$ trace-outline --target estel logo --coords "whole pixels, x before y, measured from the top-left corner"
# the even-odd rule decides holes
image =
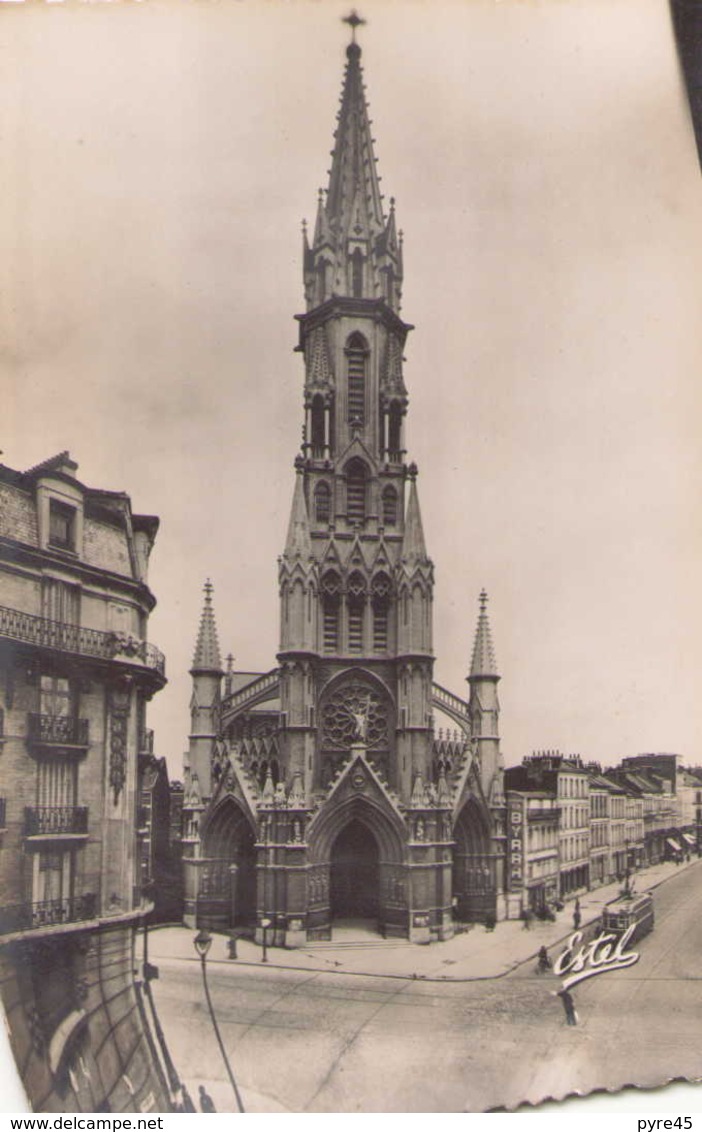
[[[554,973],[558,975],[569,974],[563,981],[563,988],[567,989],[579,982],[591,977],[631,966],[638,961],[640,953],[624,951],[637,925],[633,924],[617,939],[616,935],[603,932],[588,944],[582,947],[583,932],[577,931],[572,934],[565,949],[554,963]]]

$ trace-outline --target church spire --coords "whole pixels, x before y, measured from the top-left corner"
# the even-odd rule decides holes
[[[213,586],[208,578],[204,586],[205,596],[191,672],[192,675],[203,673],[222,673],[220,653],[216,625],[212,601]]]
[[[426,561],[427,554],[416,484],[416,465],[410,465],[410,486],[402,550],[402,559],[408,562]]]
[[[385,226],[379,180],[377,173],[367,104],[365,100],[360,46],[355,41],[355,30],[363,21],[354,12],[344,21],[350,23],[353,37],[346,50],[347,62],[341,99],[341,105],[335,139],[326,204],[326,215],[338,235],[377,236]]]
[[[304,462],[300,458],[296,463],[296,479],[287,536],[284,553],[284,557],[290,560],[297,558],[307,562],[311,555],[311,549],[310,526],[304,492]]]
[[[487,610],[488,596],[484,588],[479,597],[480,610],[475,638],[469,679],[490,678],[499,679]]]
[[[365,91],[361,61],[361,49],[355,38],[356,29],[365,22],[354,12],[344,20],[352,27],[352,40],[346,47],[346,63],[326,195],[320,190],[311,248],[304,244],[304,283],[308,311],[323,305],[332,299],[347,298],[384,302],[396,315],[400,311],[402,279],[402,256],[397,234],[394,208],[385,216]]]

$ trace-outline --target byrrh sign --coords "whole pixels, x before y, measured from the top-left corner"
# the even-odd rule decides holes
[[[633,924],[620,936],[610,933],[601,932],[597,937],[587,944],[583,944],[583,932],[575,931],[570,937],[566,947],[554,964],[554,973],[559,976],[564,975],[568,976],[563,980],[563,988],[567,989],[579,982],[594,976],[629,967],[635,964],[639,958],[639,953],[634,951],[625,951],[637,925]]]
[[[524,844],[524,814],[521,800],[517,801],[511,800],[508,807],[508,882],[510,891],[519,891],[523,888],[524,876],[523,862]]]

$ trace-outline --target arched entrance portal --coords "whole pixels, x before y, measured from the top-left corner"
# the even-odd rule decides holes
[[[458,919],[465,922],[483,921],[496,915],[496,889],[495,862],[491,849],[488,818],[474,799],[469,799],[461,810],[454,829],[455,844],[453,870],[453,894],[456,901],[456,914]]]
[[[364,822],[354,818],[340,832],[333,843],[330,862],[330,908],[332,919],[360,918],[377,920],[379,915],[379,850],[375,836]]]
[[[256,921],[256,853],[254,832],[241,807],[229,797],[217,807],[203,832],[202,849],[202,864],[199,877],[197,906],[199,921],[213,927],[229,927],[246,925]]]

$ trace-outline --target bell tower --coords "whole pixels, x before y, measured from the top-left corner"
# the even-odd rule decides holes
[[[326,193],[320,189],[312,238],[303,224],[303,277],[306,312],[299,315],[299,350],[304,362],[304,421],[302,450],[295,462],[295,486],[288,535],[279,570],[281,608],[280,661],[283,758],[288,775],[299,775],[307,798],[321,797],[348,757],[356,733],[353,715],[365,717],[367,758],[401,801],[409,801],[417,774],[428,780],[431,773],[432,602],[433,568],[426,551],[418,499],[416,465],[406,463],[405,426],[408,398],[403,376],[403,352],[411,326],[400,316],[403,273],[402,234],[397,232],[394,199],[386,210],[381,193],[356,29],[363,21],[353,13],[346,21],[352,27]]]
[[[336,923],[361,917],[385,934],[421,942],[450,938],[457,914],[468,921],[500,915],[504,826],[495,665],[484,599],[466,701],[433,683],[433,565],[426,548],[415,465],[408,458],[405,429],[409,397],[403,375],[404,352],[411,327],[401,316],[403,257],[394,204],[381,195],[356,29],[364,22],[354,13],[345,20],[351,28],[327,188],[319,191],[314,232],[303,226],[304,313],[297,315],[303,376],[303,440],[295,460],[291,511],[279,567],[280,633],[276,667],[267,672],[227,671],[221,696],[222,671],[208,588],[193,669],[193,720],[186,794],[192,844],[187,907],[216,927],[254,921],[258,939],[291,947],[330,937]],[[460,728],[450,736],[434,733],[434,707]]]

